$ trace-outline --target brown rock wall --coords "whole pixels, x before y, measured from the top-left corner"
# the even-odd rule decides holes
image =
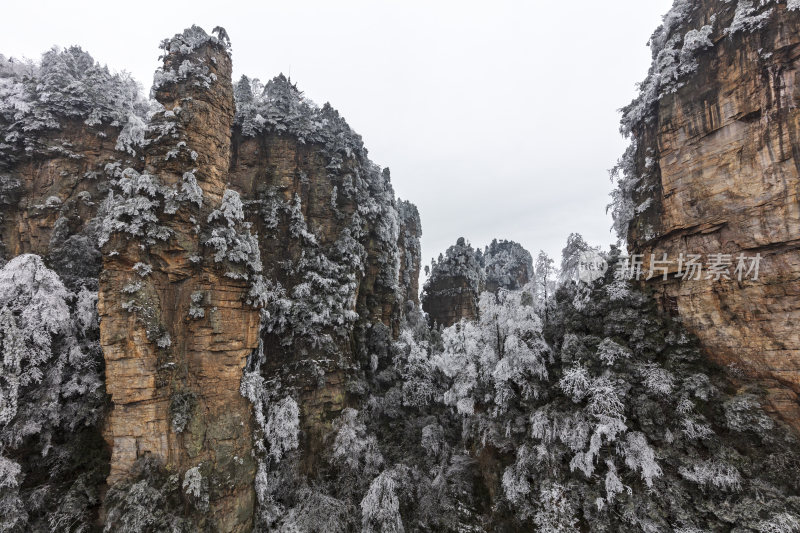
[[[197,465],[210,480],[210,509],[199,521],[216,531],[249,531],[252,527],[255,465],[252,457],[253,433],[252,405],[238,392],[247,356],[258,346],[259,311],[245,303],[250,283],[225,276],[225,266],[215,262],[202,241],[209,212],[219,206],[226,187],[234,109],[232,95],[230,54],[221,44],[209,41],[188,53],[180,52],[167,53],[162,70],[169,72],[185,61],[208,67],[214,81],[206,89],[193,78],[162,84],[154,93],[166,109],[155,116],[152,123],[173,125],[172,133],[162,137],[153,135],[145,153],[145,171],[167,186],[180,185],[184,173],[196,167],[195,178],[203,193],[203,209],[186,201],[173,215],[160,215],[160,222],[172,232],[168,241],[145,245],[145,240],[118,234],[106,245],[98,306],[101,318],[101,341],[106,361],[106,385],[114,406],[107,424],[107,437],[112,449],[110,484],[127,475],[135,460],[149,453],[161,459],[168,470],[182,472]],[[176,426],[176,411],[181,399],[186,399],[184,428]],[[204,317],[191,317],[192,295],[199,295]],[[133,268],[138,263],[149,265],[153,272],[143,276]],[[125,289],[132,285],[142,285],[137,291]]]
[[[800,428],[800,407],[796,401],[800,388],[800,337],[796,326],[800,321],[800,139],[797,134],[800,121],[800,12],[787,10],[785,5],[776,4],[765,28],[724,36],[722,29],[730,25],[736,5],[708,0],[694,4],[691,19],[694,26],[709,22],[716,13],[712,48],[698,55],[698,68],[677,92],[659,100],[654,121],[636,129],[638,172],[648,174],[647,157],[656,162],[651,179],[651,206],[637,217],[628,239],[632,252],[645,254],[645,270],[651,254],[677,259],[680,253],[702,254],[705,263],[709,254],[733,254],[734,267],[739,254],[762,256],[758,280],[654,280],[650,282],[668,307],[680,314],[688,328],[699,336],[710,358],[741,374],[763,380],[776,411]]]

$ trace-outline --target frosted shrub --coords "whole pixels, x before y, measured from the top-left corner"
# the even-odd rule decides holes
[[[378,448],[375,437],[368,434],[365,425],[358,421],[358,412],[351,408],[345,408],[335,424],[337,429],[331,450],[333,463],[345,467],[352,472],[363,473],[367,475],[375,475],[383,462],[383,458]]]
[[[144,120],[135,114],[131,113],[128,117],[127,121],[117,138],[116,149],[127,153],[132,156],[136,156],[137,150],[141,149],[145,143],[146,124]]]
[[[23,501],[19,496],[19,491],[22,481],[21,468],[19,464],[4,456],[0,452],[0,531],[13,531],[26,522],[28,518]]]
[[[99,240],[101,246],[105,244],[113,233],[123,233],[135,237],[142,237],[145,243],[152,244],[158,241],[168,240],[172,231],[160,225],[157,210],[162,203],[164,192],[157,179],[153,176],[145,173],[141,174],[129,168],[121,172],[120,177],[113,182],[113,187],[101,209],[104,213]]]
[[[420,444],[423,449],[429,454],[435,458],[445,451],[447,444],[444,438],[443,429],[439,424],[430,424],[422,428]]]
[[[25,254],[13,258],[0,269],[0,346],[3,356],[0,362],[0,514],[0,530],[44,530],[47,522],[80,522],[90,515],[96,493],[95,484],[102,477],[96,469],[103,467],[85,458],[87,450],[91,454],[99,443],[84,436],[94,428],[103,413],[103,388],[98,369],[101,355],[97,341],[96,293],[82,287],[78,297],[65,288],[58,275],[47,268],[39,255]],[[75,435],[75,441],[61,438],[63,434]]]
[[[619,360],[629,359],[631,356],[630,350],[618,344],[609,338],[606,338],[598,345],[597,354],[601,361],[608,365],[612,365]]]
[[[445,392],[444,399],[445,403],[456,407],[458,412],[465,415],[471,415],[474,411],[474,399],[471,395],[473,388],[477,385],[478,371],[475,360],[475,355],[477,351],[477,339],[478,335],[473,325],[461,323],[458,328],[452,327],[445,330],[442,336],[444,351],[436,360],[437,367],[448,377],[452,379],[452,384],[449,390]]]
[[[741,490],[742,486],[742,479],[740,473],[736,468],[726,463],[714,461],[704,461],[693,465],[689,468],[681,468],[679,471],[681,476],[700,485],[705,488],[714,488],[725,491],[737,492]]]
[[[185,493],[196,508],[202,511],[207,511],[209,504],[208,483],[201,473],[199,465],[189,469],[185,472],[182,487]]]
[[[523,293],[502,290],[496,295],[487,292],[482,294],[479,301],[479,319],[474,323],[464,322],[451,326],[442,332],[443,353],[435,359],[435,364],[453,383],[444,396],[445,403],[455,406],[461,414],[473,414],[478,392],[492,395],[492,404],[498,413],[509,409],[510,402],[533,398],[539,394],[538,381],[547,378],[545,362],[550,350],[541,338],[541,323],[533,306],[523,303]]]
[[[574,515],[574,512],[567,498],[567,488],[559,484],[554,484],[550,486],[542,488],[539,497],[540,503],[540,507],[534,517],[534,522],[540,531],[546,531],[556,533],[576,533],[580,530],[576,527],[577,521]]]
[[[265,279],[256,282],[259,291],[253,292],[251,300],[264,302],[266,331],[278,335],[284,347],[300,341],[317,349],[332,348],[335,341],[348,334],[359,315],[355,312],[356,300],[357,277],[363,268],[363,246],[354,240],[351,232],[346,229],[332,246],[324,248],[307,226],[298,194],[292,201],[284,202],[277,199],[274,191],[268,193],[261,210],[262,217],[269,227],[277,227],[279,222],[288,224],[293,242],[300,245],[300,255],[293,261],[285,263],[282,267],[292,285],[283,286],[280,282]]]
[[[303,488],[299,491],[297,504],[286,511],[276,530],[283,532],[310,532],[343,533],[349,532],[348,506],[342,501],[313,489]]]
[[[772,13],[772,8],[766,10],[757,14],[758,9],[766,3],[761,1],[758,6],[754,6],[753,0],[738,0],[738,2],[732,23],[726,31],[729,35],[733,35],[740,31],[746,31],[751,32],[759,29],[765,25]]]
[[[164,531],[187,531],[190,525],[180,516],[184,513],[180,496],[181,486],[179,474],[169,475],[160,463],[146,456],[137,460],[131,470],[132,478],[121,481],[109,488],[105,501],[107,515],[103,532],[112,533],[154,533]],[[194,488],[192,482],[197,480],[196,475],[188,473],[190,482],[184,486],[190,490]]]
[[[384,471],[373,480],[360,504],[362,515],[362,532],[367,533],[400,533],[405,532],[400,514],[399,503],[396,493],[396,486],[391,471]]]
[[[710,438],[714,435],[714,431],[706,424],[696,421],[691,418],[686,418],[681,421],[682,427],[682,431],[686,438],[690,440],[706,439]]]
[[[613,460],[609,459],[606,461],[607,469],[604,483],[606,494],[606,500],[608,503],[612,503],[617,495],[625,491],[629,494],[631,494],[631,488],[624,485],[619,477]]]
[[[257,237],[250,233],[250,223],[244,221],[243,207],[239,194],[235,191],[226,188],[220,206],[209,214],[207,221],[212,227],[209,236],[205,239],[204,244],[215,249],[214,262],[221,262],[226,261],[234,265],[240,265],[245,271],[237,271],[229,270],[226,275],[235,279],[241,278],[248,279],[258,275],[263,269]]]
[[[3,360],[3,372],[0,378],[0,424],[7,427],[17,414],[19,397],[24,387],[43,383],[47,386],[56,388],[49,393],[56,401],[64,362],[60,361],[48,371],[47,366],[54,359],[67,358],[76,340],[68,338],[66,346],[60,344],[53,345],[54,336],[71,335],[70,309],[67,302],[71,296],[55,273],[49,270],[37,255],[20,255],[8,262],[0,271],[0,332],[2,336]],[[57,413],[52,413],[57,421]],[[57,408],[57,401],[52,407]]]
[[[800,516],[792,513],[785,512],[783,513],[779,513],[767,520],[761,521],[758,525],[756,530],[760,533],[796,533],[800,531]]]
[[[502,481],[502,485],[505,496],[510,502],[522,504],[531,492],[531,487],[527,478],[528,474],[527,464],[530,459],[530,453],[524,444],[517,451],[517,455],[515,463],[506,468],[503,474]]]
[[[656,462],[654,452],[647,442],[645,435],[640,432],[631,432],[626,435],[624,443],[622,445],[622,452],[625,458],[625,463],[631,470],[640,472],[642,478],[648,487],[652,487],[653,479],[662,476],[662,471],[660,467]]]
[[[208,217],[208,222],[210,223],[218,219],[222,219],[230,228],[244,220],[243,206],[239,194],[235,191],[226,188],[219,208],[214,210]]]
[[[190,307],[188,313],[191,318],[198,319],[205,317],[205,311],[202,306],[203,302],[205,298],[203,291],[194,291],[190,296]]]
[[[724,407],[725,418],[728,428],[735,431],[740,432],[752,431],[761,434],[765,434],[771,430],[775,424],[771,418],[764,412],[756,398],[750,395],[743,394],[735,397],[725,402]]]
[[[198,208],[202,208],[204,199],[202,190],[198,184],[194,171],[190,172],[185,172],[182,177],[181,191],[185,194],[187,200],[196,204]]]
[[[424,342],[417,341],[410,330],[406,329],[401,332],[395,347],[399,352],[395,359],[395,365],[400,371],[403,381],[402,386],[403,404],[407,406],[414,406],[419,407],[427,405],[433,400],[435,393],[435,388],[431,378],[433,368],[430,361],[429,346]]]
[[[586,410],[588,413],[602,422],[613,421],[617,420],[621,421],[625,419],[623,413],[624,407],[623,398],[619,386],[606,377],[601,377],[593,380],[590,387],[589,394],[589,399]]]
[[[563,375],[558,384],[559,388],[574,402],[580,402],[587,396],[591,383],[587,369],[578,363],[573,366],[565,370]]]
[[[182,433],[190,420],[192,411],[194,408],[196,400],[196,395],[192,391],[174,391],[171,396],[170,407],[171,423],[173,430],[177,433]]]
[[[283,456],[288,452],[298,447],[299,420],[299,409],[297,404],[291,396],[287,396],[276,404],[270,406],[269,413],[265,429],[266,437],[270,445],[269,452],[272,458],[276,461],[280,461]]]
[[[668,395],[673,391],[674,383],[674,377],[667,371],[653,363],[649,363],[639,367],[638,371],[644,384],[648,389],[657,394]]]

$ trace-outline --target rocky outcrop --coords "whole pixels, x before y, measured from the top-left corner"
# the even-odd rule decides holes
[[[89,177],[102,174],[104,165],[119,158],[114,146],[120,129],[108,126],[89,126],[77,120],[67,122],[58,133],[51,132],[38,138],[49,147],[35,157],[23,157],[4,178],[3,183],[3,214],[1,230],[4,255],[10,258],[27,252],[46,256],[52,247],[60,247],[64,238],[81,232],[92,218],[104,196],[102,180]]]
[[[428,315],[431,325],[448,327],[463,319],[474,319],[477,315],[477,300],[485,281],[481,252],[475,249],[461,236],[454,245],[449,247],[444,255],[440,254],[437,260],[433,260],[429,278],[425,284],[422,299],[422,308]]]
[[[800,90],[800,12],[794,2],[761,2],[705,0],[694,2],[677,2],[652,39],[654,63],[640,97],[625,110],[623,131],[631,133],[634,142],[620,164],[624,175],[616,194],[616,220],[628,234],[630,252],[643,255],[643,271],[648,272],[651,258],[672,260],[667,281],[659,269],[649,282],[667,308],[681,316],[686,326],[700,338],[711,359],[730,368],[735,376],[755,378],[764,383],[772,409],[800,429],[800,337],[795,326],[800,317],[800,212],[797,207],[800,182],[800,142],[798,138]],[[706,279],[706,270],[698,280],[676,277],[679,254],[700,254],[706,267],[720,253],[730,266],[720,279]],[[752,272],[740,280],[736,269],[740,253],[749,258],[761,254],[757,280]]]
[[[519,244],[513,241],[494,239],[486,248],[483,255],[483,259],[485,274],[485,289],[494,293],[501,289],[508,290],[520,290],[534,278],[533,260],[531,254]]]
[[[105,223],[112,232],[105,247],[98,308],[101,319],[101,342],[106,362],[106,387],[114,405],[106,427],[112,454],[109,484],[127,476],[136,460],[150,454],[160,459],[169,471],[184,472],[197,466],[210,487],[209,528],[221,531],[250,531],[254,504],[253,420],[251,404],[238,393],[247,356],[258,346],[259,309],[247,304],[250,272],[239,273],[228,256],[218,257],[219,246],[208,246],[212,239],[229,239],[222,246],[237,246],[228,236],[218,237],[218,214],[222,211],[223,229],[238,230],[235,212],[237,198],[226,193],[227,173],[230,162],[230,133],[234,117],[230,55],[225,44],[195,30],[188,30],[165,44],[164,65],[156,76],[155,97],[165,107],[151,119],[142,170],[129,169],[118,175],[114,195],[109,199]],[[151,208],[150,217],[141,213]]]
[[[399,200],[397,204],[400,224],[399,239],[398,245],[401,252],[399,277],[401,289],[405,290],[403,298],[406,302],[411,301],[418,307],[420,303],[419,298],[419,276],[421,265],[421,253],[420,240],[422,236],[421,220],[416,206],[411,202]]]
[[[302,472],[313,476],[333,420],[348,406],[356,405],[367,388],[366,380],[379,367],[389,363],[388,342],[397,333],[406,300],[417,301],[420,223],[416,207],[407,202],[396,202],[388,173],[370,162],[361,140],[328,104],[319,109],[308,102],[290,81],[279,75],[262,89],[244,77],[237,85],[238,116],[234,131],[233,154],[229,178],[232,187],[241,193],[247,218],[257,236],[270,293],[264,298],[266,312],[261,332],[262,356],[252,360],[250,370],[271,382],[261,394],[268,398],[290,396],[296,398],[300,409]],[[262,122],[258,117],[280,117],[273,123]]]
[[[480,251],[461,239],[434,263],[422,300],[433,324],[458,326],[432,332],[417,308],[421,224],[415,206],[395,199],[389,173],[371,162],[361,139],[330,105],[315,106],[283,75],[265,84],[245,77],[232,85],[229,41],[220,27],[213,38],[195,26],[163,42],[163,67],[156,72],[153,103],[143,102],[123,77],[112,75],[78,48],[47,53],[40,66],[21,66],[0,57],[0,184],[6,257],[29,251],[0,268],[0,333],[4,354],[0,399],[0,530],[103,529],[110,531],[304,531],[643,530],[790,530],[799,523],[796,437],[758,409],[764,396],[792,423],[794,336],[784,321],[794,318],[794,187],[793,83],[782,71],[794,66],[794,14],[776,2],[679,2],[654,37],[657,60],[640,98],[626,112],[625,127],[637,140],[624,159],[615,212],[635,251],[671,253],[695,245],[702,253],[752,251],[765,255],[759,280],[651,280],[648,285],[699,334],[718,361],[733,362],[736,380],[748,372],[764,385],[733,386],[702,355],[680,322],[657,310],[649,295],[617,279],[618,248],[606,257],[611,268],[589,285],[571,282],[588,245],[575,233],[565,247],[561,285],[551,294],[552,262],[542,252],[535,281],[530,254],[515,242],[495,241]],[[706,86],[710,101],[701,120],[694,93]],[[767,69],[760,81],[750,75],[753,61]],[[749,103],[766,90],[757,110]],[[726,172],[737,171],[731,190]]]
[[[176,509],[162,509],[164,521],[183,520],[198,530],[250,531],[256,518],[256,469],[272,474],[278,456],[291,452],[302,474],[315,476],[333,422],[346,406],[360,405],[379,371],[392,363],[389,347],[403,320],[407,302],[417,305],[421,225],[415,205],[395,199],[388,171],[370,162],[362,141],[330,105],[316,107],[283,75],[263,85],[246,77],[233,86],[228,42],[223,30],[216,38],[194,26],[163,42],[163,66],[156,73],[151,104],[138,97],[132,80],[111,74],[78,48],[46,54],[42,66],[20,64],[0,56],[0,130],[0,200],[5,208],[0,228],[5,258],[28,252],[44,256],[61,277],[78,288],[99,289],[100,341],[105,361],[105,386],[112,402],[103,430],[111,455],[109,524],[127,516],[138,497],[131,484],[143,478],[179,505]],[[271,433],[275,405],[296,406],[299,441],[279,450]],[[168,481],[176,474],[190,498]]]
[[[135,81],[124,76],[112,74],[77,46],[61,50],[53,49],[44,54],[40,66],[0,56],[0,188],[2,255],[6,260],[24,253],[32,253],[48,258],[50,264],[65,281],[85,283],[96,277],[100,266],[100,253],[96,244],[97,227],[92,222],[108,191],[108,182],[104,179],[106,164],[131,164],[131,156],[125,149],[148,105],[137,96]]]
[[[430,276],[425,285],[422,300],[422,308],[428,315],[430,323],[447,327],[463,319],[474,319],[478,312],[478,299],[483,290],[495,293],[500,290],[519,290],[533,279],[534,273],[531,254],[517,243],[512,241],[494,239],[483,251],[474,249],[464,238],[459,238],[456,244],[448,248],[445,254],[433,261]]]

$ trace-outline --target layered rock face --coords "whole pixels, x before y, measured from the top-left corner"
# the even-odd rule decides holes
[[[234,132],[230,185],[242,194],[245,215],[257,234],[264,267],[265,280],[260,351],[249,366],[249,373],[270,379],[261,389],[249,392],[252,400],[265,403],[290,396],[297,399],[300,409],[302,472],[314,476],[325,436],[330,432],[331,423],[345,407],[358,404],[367,389],[367,376],[389,363],[388,342],[397,334],[406,301],[417,302],[421,227],[416,206],[395,200],[388,169],[381,170],[369,160],[362,141],[328,103],[319,109],[303,98],[301,92],[282,75],[262,86],[244,77],[235,85],[238,110]]]
[[[629,226],[628,241],[631,252],[643,254],[645,272],[649,269],[650,258],[662,259],[665,253],[672,262],[668,281],[661,280],[661,269],[648,283],[658,292],[665,306],[680,315],[688,328],[699,336],[709,357],[734,371],[764,381],[772,408],[800,429],[800,336],[795,325],[800,319],[800,210],[797,203],[800,184],[800,141],[798,137],[800,89],[800,12],[794,2],[764,2],[754,7],[751,2],[700,1],[677,2],[651,41],[655,61],[639,99],[626,109],[622,129],[631,133],[635,141],[621,163],[625,176],[617,193],[617,221]],[[698,281],[675,277],[680,254],[702,254],[702,262],[709,265],[717,254],[724,254],[729,266],[722,279],[706,279],[706,270]],[[760,253],[758,279],[735,273],[740,253],[751,259]]]
[[[246,358],[258,345],[259,310],[245,303],[250,286],[247,281],[261,266],[240,271],[225,250],[220,258],[220,247],[235,247],[244,242],[235,213],[238,197],[226,190],[230,153],[230,132],[234,117],[230,56],[223,42],[188,32],[165,45],[164,67],[156,76],[155,97],[165,108],[152,117],[141,172],[131,168],[119,174],[105,223],[113,233],[105,247],[98,308],[101,319],[101,342],[106,362],[106,387],[114,405],[106,427],[112,452],[110,484],[127,475],[137,458],[151,454],[161,459],[169,470],[185,471],[196,466],[209,479],[211,516],[216,530],[245,531],[252,527],[254,462],[251,455],[253,426],[250,403],[238,393]],[[161,204],[164,210],[143,218],[141,210]],[[140,231],[135,225],[144,222],[146,228]],[[258,249],[246,252],[257,257]]]
[[[104,194],[100,192],[102,180],[86,179],[86,175],[101,174],[106,163],[117,159],[115,144],[119,129],[107,126],[93,127],[76,120],[67,122],[57,134],[52,133],[39,138],[50,147],[62,149],[65,145],[70,147],[68,151],[47,149],[38,157],[23,158],[6,177],[3,205],[2,241],[6,258],[26,253],[47,255],[50,249],[62,246],[64,237],[81,233],[88,221],[92,219]]]
[[[256,470],[267,475],[289,451],[302,474],[314,477],[332,424],[344,408],[362,403],[375,373],[392,363],[389,348],[406,311],[418,305],[421,223],[415,205],[395,199],[388,171],[370,162],[361,140],[331,106],[316,107],[283,75],[265,85],[243,78],[233,87],[228,38],[210,36],[194,26],[162,43],[164,65],[156,73],[153,94],[157,103],[146,103],[133,93],[121,98],[130,85],[95,66],[89,55],[75,48],[41,73],[43,78],[66,74],[52,83],[55,88],[82,86],[102,94],[81,95],[72,108],[55,106],[42,96],[33,108],[30,94],[42,81],[21,81],[20,66],[0,56],[0,90],[23,95],[0,106],[0,121],[7,143],[0,144],[0,201],[5,206],[0,230],[6,259],[22,253],[39,253],[67,281],[73,278],[99,292],[100,341],[105,361],[105,385],[111,405],[103,430],[111,455],[109,481],[117,505],[129,505],[136,497],[124,487],[152,465],[183,480],[185,510],[167,512],[203,531],[251,531],[256,517]],[[287,406],[289,428],[295,423],[300,440],[275,441],[276,405]],[[80,76],[89,67],[98,69],[98,87]],[[109,510],[109,521],[130,515],[130,510]],[[168,483],[158,491],[175,495]]]
[[[127,119],[138,121],[137,113],[143,112],[144,103],[124,96],[136,90],[133,80],[123,79],[94,64],[90,56],[78,48],[73,47],[61,52],[51,51],[45,54],[41,68],[0,58],[0,88],[4,89],[0,122],[3,138],[0,142],[0,238],[2,242],[2,255],[6,260],[24,253],[33,253],[49,259],[52,267],[67,281],[96,278],[100,264],[100,254],[96,244],[97,227],[92,222],[108,191],[108,182],[103,178],[106,165],[127,160],[120,134],[128,126]],[[68,68],[81,71],[79,75],[92,79],[108,100],[116,99],[115,106],[100,98],[91,106],[82,105],[78,89],[68,96],[63,86],[70,82]],[[74,269],[73,258],[80,258],[80,268]]]
[[[420,306],[419,295],[419,276],[421,265],[421,252],[420,241],[422,234],[421,220],[416,206],[410,202],[401,200],[398,203],[398,211],[400,223],[399,246],[402,252],[400,268],[400,286],[405,289],[404,300],[413,302],[416,306]]]
[[[532,257],[529,252],[516,242],[496,239],[483,251],[474,249],[464,238],[459,238],[456,244],[448,248],[446,253],[433,262],[429,278],[425,285],[422,300],[422,308],[428,314],[430,323],[447,328],[463,319],[474,319],[478,312],[478,297],[485,290],[495,293],[499,290],[519,290],[533,279]]]

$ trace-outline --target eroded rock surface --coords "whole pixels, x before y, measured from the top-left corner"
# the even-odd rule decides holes
[[[216,530],[248,531],[252,526],[254,462],[252,456],[253,423],[250,403],[238,393],[247,356],[258,346],[259,310],[246,302],[253,272],[238,267],[228,254],[218,258],[219,247],[209,244],[221,222],[224,230],[239,231],[242,221],[226,211],[235,209],[235,197],[226,195],[227,173],[230,161],[230,132],[234,117],[230,54],[224,44],[213,38],[189,31],[165,43],[164,65],[156,76],[155,97],[165,107],[151,118],[142,168],[123,171],[118,178],[105,223],[113,232],[105,246],[98,307],[101,319],[101,341],[106,361],[106,386],[114,404],[106,429],[112,452],[110,484],[126,476],[136,460],[150,453],[162,460],[168,470],[183,472],[196,466],[210,481],[210,516]],[[222,245],[237,246],[238,234]],[[141,214],[149,208],[152,220]],[[142,232],[135,226],[145,220]]]
[[[800,429],[800,338],[796,326],[800,318],[800,209],[798,203],[800,144],[798,137],[800,89],[800,13],[794,3],[772,2],[753,3],[705,0],[697,2],[678,2],[653,37],[654,63],[639,99],[626,109],[622,128],[631,132],[634,142],[621,164],[628,178],[620,189],[629,191],[628,215],[616,219],[631,220],[628,241],[632,253],[644,253],[644,271],[649,269],[650,257],[672,259],[669,281],[660,280],[661,271],[649,282],[659,294],[665,306],[680,315],[688,328],[699,336],[709,357],[740,375],[760,379],[769,391],[769,401],[773,409]],[[730,254],[729,278],[690,280],[674,278],[680,254],[700,254],[707,265],[716,253]],[[735,271],[740,253],[750,258],[761,254],[758,280],[751,275],[739,280]]]

